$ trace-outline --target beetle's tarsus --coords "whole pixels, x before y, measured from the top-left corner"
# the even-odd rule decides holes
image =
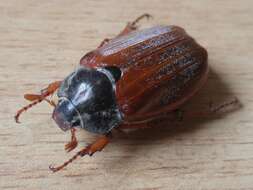
[[[151,15],[146,13],[147,14],[144,14],[138,17],[132,22],[128,22],[124,29],[116,36],[118,37],[128,34],[133,31],[137,30],[138,28],[137,23],[144,18],[147,18],[148,19],[152,17]]]
[[[21,123],[19,120],[19,115],[15,115],[15,122],[17,123]]]
[[[232,100],[227,102],[225,102],[222,104],[215,107],[211,104],[210,103],[210,108],[209,108],[212,113],[216,113],[224,109],[225,108],[230,107],[228,106],[239,105],[239,101],[236,97]]]
[[[138,26],[136,26],[138,22],[141,22],[139,21],[145,18],[149,19],[152,18],[153,18],[153,16],[147,13],[144,14],[136,18],[131,24],[132,26],[136,27]]]
[[[108,135],[106,135],[99,138],[93,143],[87,146],[79,151],[71,158],[67,161],[65,162],[61,165],[57,167],[52,167],[54,166],[50,165],[49,168],[52,172],[56,172],[62,169],[72,162],[77,159],[78,156],[82,157],[86,155],[92,156],[95,152],[100,151],[109,143],[109,139]]]
[[[111,39],[107,38],[103,40],[98,47],[98,48],[102,47],[107,44],[110,40]]]
[[[192,112],[188,111],[184,113],[184,118],[190,119],[197,118],[211,117],[215,117],[228,112],[233,111],[239,107],[241,106],[239,101],[235,96],[235,98],[229,101],[223,103],[217,106],[213,106],[212,102],[211,105],[209,102],[209,109],[205,111],[198,111]],[[234,107],[235,106],[237,107]]]

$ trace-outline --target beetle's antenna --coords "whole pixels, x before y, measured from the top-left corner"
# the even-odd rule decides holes
[[[52,105],[55,106],[55,104],[47,99],[45,98],[48,96],[53,94],[59,87],[61,83],[61,81],[57,81],[48,85],[48,87],[42,90],[40,95],[28,94],[26,94],[24,95],[25,99],[30,100],[35,100],[32,103],[24,107],[17,111],[16,115],[15,116],[15,120],[17,123],[21,123],[19,121],[19,117],[21,114],[22,113],[35,105],[45,100]]]

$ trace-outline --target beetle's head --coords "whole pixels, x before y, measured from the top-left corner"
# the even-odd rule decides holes
[[[55,121],[61,129],[65,131],[73,127],[78,127],[83,128],[91,132],[96,133],[103,134],[108,132],[114,127],[118,126],[122,119],[121,114],[118,108],[116,100],[115,91],[115,83],[120,77],[121,72],[118,68],[112,67],[95,69],[87,68],[82,66],[74,72],[65,78],[60,87],[57,94],[59,98],[59,101],[55,108],[52,116]]]

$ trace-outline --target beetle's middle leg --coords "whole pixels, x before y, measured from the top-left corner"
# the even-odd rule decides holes
[[[128,22],[124,29],[115,37],[119,37],[127,34],[133,31],[138,29],[138,26],[137,25],[140,21],[141,20],[144,18],[147,18],[148,19],[153,17],[151,15],[146,13],[147,14],[144,14],[138,17],[132,22]],[[103,46],[108,43],[111,39],[105,38],[107,39],[104,39],[98,47],[98,48]]]
[[[193,119],[205,118],[209,118],[216,117],[227,111],[232,110],[233,110],[237,107],[240,106],[239,102],[237,98],[234,98],[233,100],[226,102],[214,107],[211,103],[208,110],[192,111],[186,110],[186,111],[179,109],[173,111],[163,115],[162,116],[154,117],[154,119],[146,122],[131,122],[123,124],[120,128],[123,129],[131,129],[148,128],[150,127],[168,123],[168,122],[175,123],[187,121]]]
[[[27,110],[33,106],[43,101],[44,100],[46,101],[53,106],[55,106],[55,103],[52,101],[45,98],[53,94],[59,87],[61,83],[61,81],[56,81],[51,83],[50,83],[47,88],[43,89],[41,92],[41,94],[26,94],[25,93],[24,98],[30,101],[34,101],[32,103],[24,107],[17,111],[16,115],[15,116],[15,120],[18,124],[19,122],[19,117],[21,114],[23,112]]]
[[[208,110],[192,111],[187,111],[177,110],[174,112],[176,120],[179,121],[180,121],[197,118],[205,118],[219,116],[219,115],[228,111],[236,109],[240,104],[237,98],[234,98],[233,100],[226,102],[223,103],[217,106],[213,106],[211,102],[209,105],[209,109]]]

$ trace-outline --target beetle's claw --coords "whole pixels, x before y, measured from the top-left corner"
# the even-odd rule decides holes
[[[144,18],[151,19],[149,18],[153,18],[153,16],[147,13],[144,14],[140,16],[131,23],[131,25],[134,27],[138,27],[136,26],[138,22]]]
[[[76,148],[78,144],[76,140],[75,141],[71,141],[65,145],[65,149],[68,153],[69,152]]]
[[[153,16],[151,14],[147,13],[145,13],[144,16],[148,19],[153,19]]]
[[[51,166],[53,165],[49,165],[49,169],[54,173],[60,169],[56,169],[58,168]]]
[[[15,116],[14,117],[16,123],[21,123],[19,120],[20,112],[17,112]]]
[[[18,121],[18,116],[16,114],[14,118],[16,123],[20,123],[19,119]]]

